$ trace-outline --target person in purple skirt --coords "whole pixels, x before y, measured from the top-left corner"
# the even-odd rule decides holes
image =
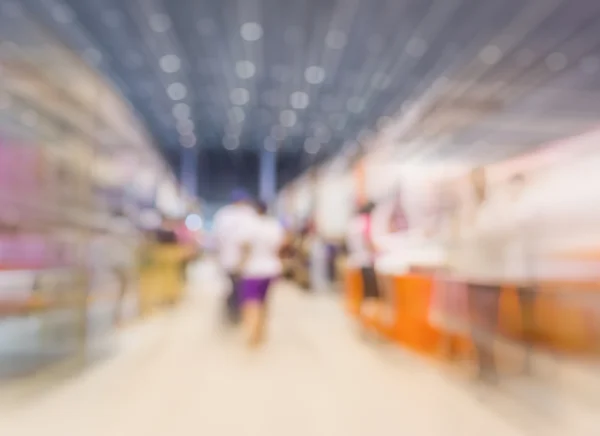
[[[285,242],[285,230],[278,220],[268,215],[266,204],[258,203],[256,216],[252,219],[247,220],[241,230],[243,234],[243,253],[239,268],[241,280],[240,285],[240,294],[242,305],[242,320],[249,346],[259,345],[264,339],[266,304],[269,290],[272,284],[282,273],[282,263],[281,256],[282,248]]]

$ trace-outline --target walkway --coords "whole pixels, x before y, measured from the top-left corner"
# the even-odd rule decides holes
[[[15,436],[61,435],[112,436],[204,435],[231,436],[359,436],[374,435],[465,436],[469,435],[504,436],[532,434],[546,435],[555,433],[517,415],[519,407],[505,408],[489,393],[477,391],[417,357],[393,347],[365,342],[359,338],[334,297],[304,295],[286,284],[277,289],[272,312],[269,341],[263,350],[252,352],[244,349],[235,333],[219,326],[219,294],[204,289],[175,311],[124,330],[118,339],[119,349],[115,356],[34,400],[1,406],[6,410],[0,412],[0,434]],[[570,434],[600,434],[583,432]]]

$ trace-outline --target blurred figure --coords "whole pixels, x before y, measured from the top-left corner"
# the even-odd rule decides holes
[[[257,213],[255,217],[244,222],[243,235],[241,239],[243,245],[239,268],[239,275],[241,279],[239,289],[243,311],[243,322],[247,336],[248,344],[252,346],[260,345],[264,338],[266,305],[269,289],[274,280],[282,274],[283,268],[281,257],[282,249],[285,242],[285,230],[278,220],[267,214],[267,207],[263,202],[256,205]]]
[[[499,219],[506,213],[489,193],[485,168],[475,168],[470,175],[470,198],[465,219],[461,227],[460,246],[460,261],[456,272],[466,281],[468,289],[468,301],[472,340],[474,345],[478,363],[478,377],[480,381],[493,382],[497,381],[497,374],[493,346],[497,328],[500,290],[503,274],[503,259],[506,240],[498,226]]]
[[[238,293],[239,273],[238,269],[242,253],[241,252],[240,231],[248,222],[254,219],[255,212],[249,194],[245,191],[241,189],[237,189],[232,194],[232,203],[220,209],[217,213],[214,219],[214,228],[218,257],[220,265],[227,274],[230,282],[230,288],[226,298],[226,307],[227,319],[234,324],[238,323],[240,316],[240,305]]]
[[[372,227],[372,213],[374,209],[374,204],[369,202],[358,210],[358,212],[354,219],[350,223],[347,236],[348,260],[349,265],[355,268],[360,269],[363,283],[363,298],[361,306],[361,312],[371,314],[379,308],[381,297],[376,276],[375,267],[376,248],[373,240]]]
[[[524,372],[527,374],[531,373],[531,351],[535,338],[536,325],[534,313],[536,294],[534,263],[535,259],[535,237],[534,212],[530,202],[522,201],[526,180],[523,174],[517,173],[509,181],[509,194],[506,211],[510,213],[509,227],[507,231],[507,241],[505,265],[506,279],[516,284],[521,314],[522,337],[526,350],[524,366]]]

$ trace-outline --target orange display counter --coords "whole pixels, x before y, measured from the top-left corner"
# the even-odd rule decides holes
[[[443,341],[449,338],[454,341],[463,353],[468,353],[471,347],[468,328],[461,332],[453,331],[445,331],[442,327],[434,326],[431,321],[430,310],[435,288],[433,276],[426,274],[410,274],[392,277],[388,282],[391,286],[393,321],[380,317],[380,311],[370,316],[362,314],[360,308],[362,297],[362,281],[359,271],[347,270],[345,276],[345,304],[347,311],[361,322],[375,329],[384,336],[416,351],[433,356],[441,356]],[[534,337],[537,346],[569,353],[587,354],[597,351],[600,328],[600,283],[587,281],[554,281],[539,284],[534,306]],[[499,315],[498,334],[517,343],[523,340],[521,320],[522,314],[516,287],[508,285],[502,289],[499,304]]]

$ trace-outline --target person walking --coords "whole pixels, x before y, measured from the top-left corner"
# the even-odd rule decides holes
[[[229,288],[225,302],[226,319],[232,324],[236,324],[240,321],[239,283],[238,267],[241,259],[242,249],[240,238],[240,231],[248,222],[254,220],[255,211],[252,204],[251,198],[247,192],[241,189],[235,189],[231,195],[232,202],[219,210],[214,219],[214,233],[219,264],[226,274],[229,280]]]
[[[242,251],[239,267],[240,284],[239,288],[242,307],[242,316],[244,329],[248,345],[253,347],[262,343],[264,339],[266,318],[266,309],[269,291],[273,283],[283,273],[283,265],[281,256],[285,241],[285,230],[276,218],[267,215],[267,206],[260,202],[256,204],[257,213],[255,217],[244,222],[241,239]]]

